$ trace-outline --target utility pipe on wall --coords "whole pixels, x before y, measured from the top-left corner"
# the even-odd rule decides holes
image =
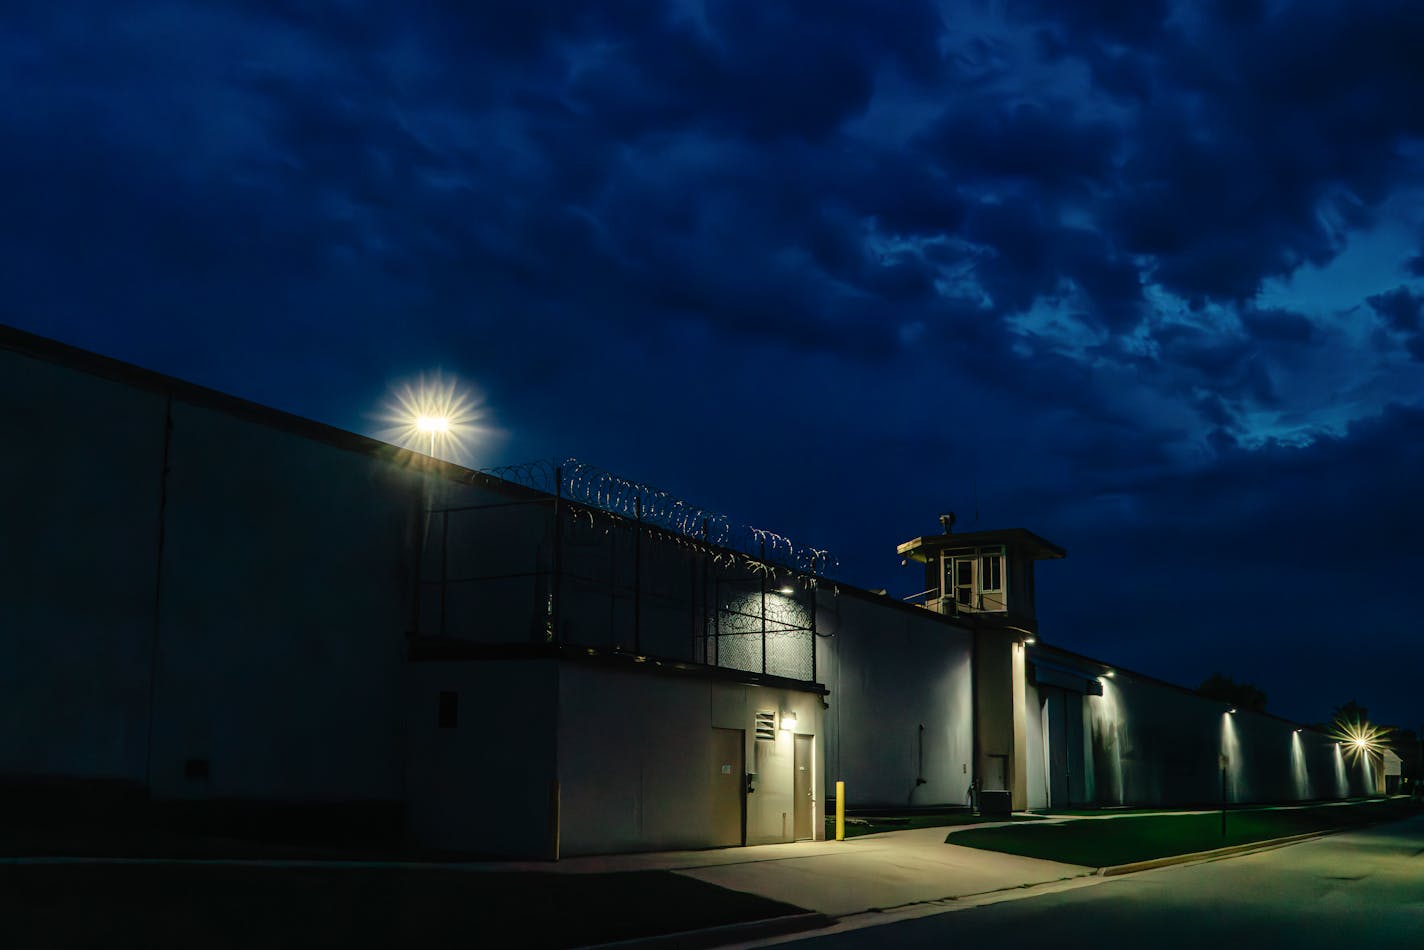
[[[845,836],[845,781],[837,780],[836,785],[836,821],[835,840],[844,842]]]

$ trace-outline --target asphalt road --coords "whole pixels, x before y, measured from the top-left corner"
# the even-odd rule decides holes
[[[1225,950],[1238,947],[1275,948],[1424,947],[1424,816],[1359,832],[1342,833],[1278,849],[1214,862],[1172,867],[1109,879],[1090,886],[797,941],[808,950],[873,946],[914,947],[958,947],[1110,950],[1114,948]]]

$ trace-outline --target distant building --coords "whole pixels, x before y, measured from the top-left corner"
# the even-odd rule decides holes
[[[1403,759],[1392,749],[1385,748],[1382,752],[1377,786],[1376,790],[1378,794],[1386,794],[1391,795],[1400,793]]]
[[[0,406],[8,443],[0,474],[8,505],[0,563],[0,794],[77,787],[201,821],[246,825],[333,819],[451,851],[540,856],[777,842],[824,837],[829,787],[844,780],[852,807],[1050,806],[1209,801],[1219,794],[1218,756],[1229,749],[1228,792],[1240,801],[1340,797],[1359,784],[1324,740],[1270,716],[1227,714],[1217,702],[1037,641],[1034,564],[1064,550],[1024,530],[931,535],[900,545],[901,556],[925,563],[927,591],[917,606],[835,581],[824,555],[728,523],[659,492],[574,462],[489,474],[463,468],[0,326]]]

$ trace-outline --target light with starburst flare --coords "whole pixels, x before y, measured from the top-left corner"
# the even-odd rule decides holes
[[[463,463],[468,461],[474,444],[484,430],[487,417],[482,396],[452,377],[436,372],[396,386],[379,420],[385,425],[379,433],[383,439],[432,457]]]
[[[1329,735],[1341,745],[1343,751],[1355,762],[1364,757],[1377,758],[1390,746],[1386,738],[1392,730],[1361,721],[1337,720],[1332,726]]]

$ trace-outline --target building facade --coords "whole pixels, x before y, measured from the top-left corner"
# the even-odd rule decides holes
[[[833,581],[824,552],[796,548],[774,534],[741,529],[657,491],[574,462],[479,473],[10,329],[0,328],[0,405],[8,451],[0,460],[0,480],[9,503],[0,558],[0,787],[44,787],[57,781],[122,790],[151,807],[217,816],[300,808],[394,830],[427,847],[495,855],[547,856],[781,842],[824,837],[828,784],[844,780],[850,806],[945,807],[1004,801],[1007,808],[1214,800],[1211,766],[1219,749],[1239,748],[1227,785],[1238,801],[1343,797],[1359,783],[1313,735],[1266,716],[1227,714],[1199,696],[1038,643],[1033,591],[1034,564],[1065,552],[1024,530],[931,535],[900,546],[902,555],[925,562],[930,595],[918,606]]]

